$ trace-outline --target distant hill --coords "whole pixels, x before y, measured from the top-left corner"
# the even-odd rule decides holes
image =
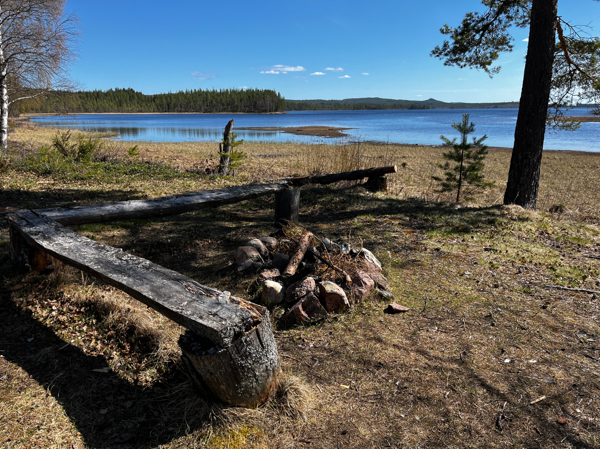
[[[375,97],[366,97],[364,98],[354,98],[339,100],[325,100],[321,99],[307,100],[286,100],[285,110],[290,111],[313,110],[370,110],[393,109],[457,109],[490,108],[518,108],[519,102],[485,103],[464,103],[460,102],[446,103],[432,98],[425,100],[412,100],[390,99]]]

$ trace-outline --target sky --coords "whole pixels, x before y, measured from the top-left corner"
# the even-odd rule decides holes
[[[466,12],[484,10],[480,0],[278,0],[169,0],[66,0],[66,10],[79,16],[82,34],[77,47],[78,58],[70,68],[71,78],[83,89],[133,88],[146,94],[152,94],[192,89],[235,89],[253,88],[277,90],[287,99],[335,99],[373,97],[414,100],[434,99],[450,102],[490,102],[519,101],[527,45],[528,29],[514,29],[514,51],[500,57],[501,72],[491,79],[485,72],[444,66],[443,61],[430,56],[431,50],[444,41],[439,29],[446,23],[453,27],[459,25]],[[600,36],[600,3],[589,0],[559,0],[559,15],[574,25],[586,26],[591,35]]]

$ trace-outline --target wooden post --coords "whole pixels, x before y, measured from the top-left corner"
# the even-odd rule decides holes
[[[386,176],[375,176],[373,177],[369,177],[367,181],[364,185],[366,189],[372,192],[387,192],[387,180]]]
[[[182,359],[195,384],[204,392],[208,392],[224,403],[231,405],[245,407],[253,407],[262,403],[269,397],[275,386],[275,378],[281,371],[276,343],[272,332],[268,310],[262,307],[263,318],[257,326],[234,341],[227,348],[222,348],[209,340],[189,331],[182,335],[179,340],[179,345],[182,351]]]
[[[229,164],[230,160],[229,155],[231,153],[230,138],[230,134],[232,130],[234,122],[234,119],[229,121],[224,130],[223,137],[223,143],[219,145],[220,155],[220,161],[218,171],[219,175],[220,174],[226,175],[229,170]]]
[[[276,192],[275,195],[275,226],[280,229],[284,226],[290,223],[298,224],[299,213],[300,190],[294,189],[289,189]]]

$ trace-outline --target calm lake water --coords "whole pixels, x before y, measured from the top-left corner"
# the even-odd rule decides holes
[[[508,109],[398,110],[354,111],[306,111],[272,115],[254,114],[106,114],[77,115],[64,117],[47,116],[31,117],[38,126],[118,133],[120,141],[219,141],[222,137],[223,128],[231,118],[235,119],[234,129],[245,141],[306,142],[313,143],[322,141],[329,142],[341,140],[294,135],[276,131],[235,130],[240,127],[289,127],[314,125],[323,126],[357,128],[346,131],[352,139],[370,140],[397,143],[440,144],[442,134],[449,138],[458,137],[458,133],[450,125],[461,120],[463,114],[468,112],[476,127],[475,137],[488,136],[486,143],[490,146],[512,147],[518,109]],[[547,132],[544,149],[570,150],[600,152],[600,123],[583,123],[580,130],[573,132]],[[569,115],[590,115],[587,108],[577,108],[569,111]]]

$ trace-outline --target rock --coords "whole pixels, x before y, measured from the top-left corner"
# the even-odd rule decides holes
[[[258,239],[253,239],[249,241],[243,246],[248,246],[253,247],[258,251],[260,255],[264,258],[268,257],[269,253],[268,249],[262,241]]]
[[[283,272],[287,266],[289,262],[290,257],[286,255],[281,253],[278,253],[274,255],[272,262],[273,267],[277,269],[281,272]]]
[[[295,283],[289,286],[286,291],[286,303],[295,303],[297,302],[310,293],[317,293],[317,286],[315,280],[311,277],[307,277],[302,280]]]
[[[396,303],[390,303],[384,311],[384,313],[393,314],[409,312],[410,308],[400,305]]]
[[[327,315],[327,311],[324,309],[316,295],[310,293],[303,298],[303,299],[299,301],[283,315],[281,319],[288,324],[307,323],[321,318]]]
[[[392,299],[394,298],[394,295],[390,292],[386,290],[382,290],[378,288],[376,290],[377,292],[382,298],[391,300]]]
[[[367,261],[372,263],[376,265],[378,268],[380,272],[382,268],[382,265],[380,261],[374,256],[374,254],[367,249],[366,248],[362,248],[360,252],[360,256],[361,254]]]
[[[247,260],[257,261],[262,261],[260,253],[254,247],[248,246],[241,246],[236,249],[234,257],[236,262],[238,266],[242,266]]]
[[[389,290],[389,285],[387,279],[382,273],[377,270],[375,264],[368,263],[369,268],[374,267],[367,272],[367,273],[371,279],[375,282],[376,286],[384,290]]]
[[[338,313],[347,310],[349,307],[349,303],[345,293],[341,287],[334,283],[329,281],[322,281],[318,285],[321,301],[327,312],[334,313]]]
[[[265,237],[261,237],[259,240],[264,244],[267,249],[272,250],[277,246],[278,242],[277,238],[273,237],[267,237],[269,236]]]
[[[238,272],[241,272],[249,268],[254,263],[256,263],[251,259],[249,259],[245,261],[240,265],[238,267]]]
[[[362,302],[370,294],[373,289],[375,284],[373,280],[366,272],[362,271],[358,271],[352,278],[351,292],[357,302]]]
[[[274,268],[275,269],[268,269],[264,270],[260,273],[258,278],[259,282],[263,282],[267,280],[272,280],[279,277],[280,276],[280,272],[278,269]]]
[[[325,309],[321,304],[318,298],[315,294],[311,292],[306,295],[301,301],[302,308],[311,321],[325,317],[327,315],[327,311]]]
[[[266,280],[263,285],[261,293],[261,299],[264,305],[276,305],[281,303],[284,299],[285,289],[283,285],[277,282],[269,280]]]
[[[325,237],[322,241],[322,242],[327,250],[327,251],[334,252],[340,252],[341,248],[340,245],[337,244],[333,242],[329,239]]]

